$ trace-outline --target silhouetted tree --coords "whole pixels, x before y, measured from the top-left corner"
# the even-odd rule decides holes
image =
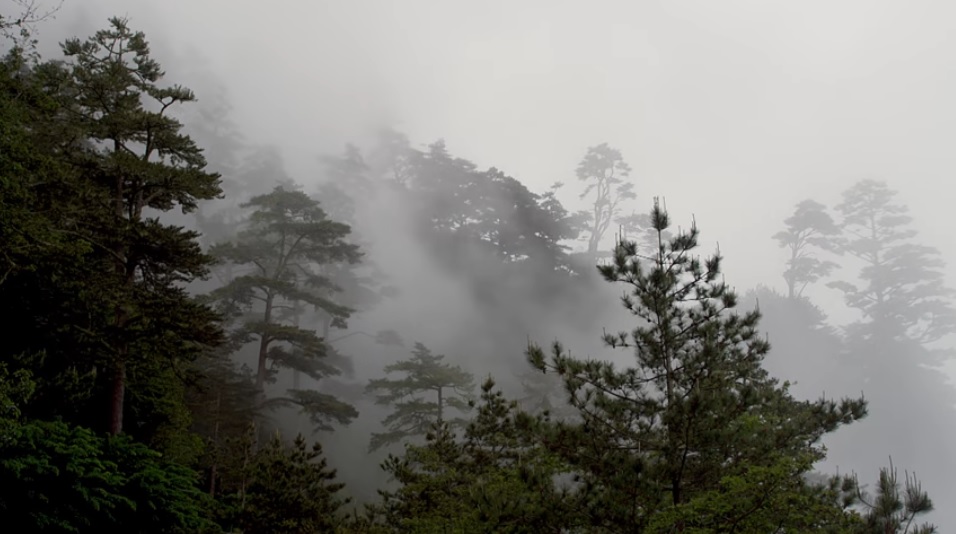
[[[942,271],[944,264],[937,249],[912,242],[918,232],[908,227],[912,220],[905,206],[893,202],[896,192],[889,189],[885,183],[864,179],[843,193],[843,202],[836,208],[842,217],[843,236],[834,244],[864,263],[859,275],[862,286],[846,281],[837,281],[827,284],[844,294],[847,305],[860,311],[865,321],[873,326],[865,336],[877,336],[884,341],[908,339],[923,344],[931,343],[950,333],[956,332],[956,310],[951,302],[955,291],[946,287]]]
[[[636,198],[632,183],[627,182],[631,169],[624,160],[619,150],[611,148],[606,142],[589,148],[586,154],[578,166],[576,173],[578,179],[587,184],[581,198],[585,198],[593,192],[593,200],[588,217],[588,254],[593,256],[597,252],[601,242],[612,222],[619,212],[621,201]]]
[[[952,351],[938,346],[940,340],[956,331],[956,309],[953,304],[954,291],[946,286],[943,273],[944,263],[937,248],[916,243],[917,234],[907,208],[896,200],[897,193],[881,181],[861,180],[845,191],[842,202],[836,207],[843,232],[832,243],[858,261],[859,271],[855,279],[833,281],[827,285],[842,292],[847,306],[859,312],[860,318],[845,327],[846,376],[856,379],[857,388],[867,395],[874,413],[873,420],[847,433],[857,442],[885,442],[883,449],[860,448],[847,443],[856,464],[869,469],[875,468],[888,453],[927,474],[926,482],[945,499],[951,496],[948,482],[956,473],[956,462],[947,451],[954,447],[953,437],[946,432],[931,440],[894,440],[893,436],[918,434],[925,424],[942,429],[956,414],[953,409],[956,392],[936,366],[952,356]]]
[[[784,274],[788,290],[788,297],[793,298],[801,296],[807,285],[816,282],[821,278],[828,276],[837,265],[836,263],[816,258],[813,253],[813,248],[837,252],[841,249],[833,247],[831,237],[839,234],[840,230],[823,205],[811,200],[804,200],[797,205],[793,214],[784,221],[786,228],[772,236],[782,248],[787,248],[790,254]]]
[[[383,378],[370,380],[366,388],[366,392],[377,393],[375,404],[394,407],[394,411],[383,420],[383,425],[389,430],[384,433],[372,433],[369,449],[373,451],[390,444],[399,443],[415,436],[424,436],[433,424],[445,421],[452,425],[462,425],[463,421],[458,418],[447,418],[447,408],[463,413],[469,411],[468,400],[474,388],[474,376],[457,366],[444,363],[444,355],[435,355],[421,343],[416,343],[409,359],[387,365],[384,370],[386,374],[403,373],[403,377],[395,379]]]
[[[358,247],[346,241],[349,226],[328,219],[318,203],[300,191],[289,191],[278,186],[272,193],[255,197],[243,206],[254,209],[247,228],[239,232],[235,241],[215,246],[211,251],[214,256],[245,270],[211,294],[223,304],[224,311],[241,321],[232,336],[239,343],[258,342],[254,386],[264,395],[265,383],[274,381],[275,368],[294,369],[316,380],[339,373],[333,350],[315,331],[300,328],[294,313],[299,305],[308,305],[333,317],[332,326],[345,327],[350,310],[327,296],[335,287],[329,278],[316,272],[316,267],[333,263],[357,263],[361,257]],[[320,428],[328,428],[329,418],[345,424],[357,415],[353,407],[325,394],[310,390],[292,389],[289,393],[294,403],[302,407]]]

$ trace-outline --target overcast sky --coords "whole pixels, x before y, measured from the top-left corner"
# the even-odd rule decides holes
[[[620,149],[632,167],[640,198],[633,208],[647,210],[653,196],[663,196],[679,224],[695,215],[709,245],[719,239],[730,281],[742,289],[762,282],[781,289],[784,254],[770,238],[798,201],[811,196],[831,206],[844,188],[862,177],[887,180],[913,212],[924,243],[938,247],[951,265],[956,265],[952,204],[956,171],[956,1],[801,0],[601,1],[303,0],[66,0],[57,20],[40,28],[44,35],[87,35],[115,14],[128,16],[133,27],[146,32],[173,82],[196,86],[213,75],[227,88],[242,130],[251,141],[280,145],[297,180],[309,182],[318,170],[316,158],[387,124],[398,126],[417,144],[444,138],[453,154],[504,170],[539,192],[558,180],[567,184],[560,198],[575,208],[580,189],[573,170],[588,146],[605,141]],[[814,296],[839,318],[839,296],[820,291]],[[956,268],[949,268],[950,283],[956,282]]]
[[[784,257],[769,238],[795,203],[808,195],[829,203],[844,185],[864,176],[885,179],[898,189],[918,220],[924,239],[940,247],[951,261],[956,255],[947,218],[956,153],[950,148],[956,138],[956,64],[953,60],[956,5],[950,2],[832,1],[587,1],[402,1],[68,0],[47,33],[87,33],[113,14],[128,15],[134,27],[146,31],[156,49],[176,57],[160,58],[173,80],[187,83],[197,70],[218,76],[228,89],[244,133],[253,140],[281,145],[298,179],[308,182],[318,152],[332,150],[386,123],[399,125],[418,144],[445,137],[451,151],[484,166],[497,166],[539,191],[558,180],[565,182],[564,201],[573,203],[580,188],[572,173],[587,146],[606,141],[620,149],[634,169],[640,199],[635,207],[645,210],[654,195],[663,195],[679,221],[694,213],[707,238],[719,240],[735,280],[781,285],[778,265]]]

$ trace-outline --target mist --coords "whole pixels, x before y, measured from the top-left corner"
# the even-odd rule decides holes
[[[940,1],[768,2],[764,1],[596,2],[314,1],[275,0],[271,2],[67,0],[54,18],[37,27],[43,57],[58,57],[57,41],[93,34],[113,15],[128,17],[131,27],[145,32],[170,81],[194,89],[200,101],[182,112],[186,131],[206,147],[214,138],[211,124],[220,118],[239,134],[244,160],[225,165],[208,146],[207,157],[235,194],[202,209],[214,214],[288,179],[319,199],[322,185],[335,184],[322,157],[339,157],[350,143],[371,159],[381,130],[401,131],[416,151],[442,139],[453,156],[468,159],[481,171],[493,166],[539,195],[563,181],[555,195],[570,212],[589,208],[574,171],[588,147],[604,142],[620,150],[630,167],[637,198],[623,205],[623,213],[648,212],[655,198],[662,199],[676,224],[701,226],[704,251],[720,249],[726,278],[741,295],[761,287],[784,291],[785,251],[771,238],[798,202],[808,197],[833,207],[847,188],[862,179],[884,180],[910,212],[918,242],[940,250],[947,286],[956,286],[956,242],[951,237],[951,176],[956,169],[956,102],[950,97],[956,90],[956,4]],[[338,348],[355,366],[342,382],[362,385],[420,341],[482,378],[490,373],[506,388],[516,388],[528,339],[546,344],[558,338],[577,355],[626,363],[630,354],[604,347],[600,332],[630,328],[633,319],[618,304],[620,289],[603,282],[577,289],[603,305],[574,310],[531,300],[538,288],[497,289],[496,300],[481,300],[495,281],[481,277],[482,251],[464,250],[458,269],[440,264],[414,229],[416,212],[388,188],[375,188],[356,199],[355,234],[394,295],[349,317],[349,331],[396,330],[406,346],[382,347],[356,336]],[[920,414],[880,414],[878,407],[919,405],[922,383],[915,380],[872,407],[868,418],[827,438],[829,454],[820,471],[858,472],[869,483],[890,455],[899,467],[916,471],[937,507],[928,517],[944,531],[956,525],[956,514],[946,505],[954,499],[956,419],[927,418],[917,437],[908,429],[887,429],[887,420],[920,419]],[[356,495],[368,495],[385,481],[374,462],[364,462],[367,434],[376,429],[385,411],[358,394],[359,418],[350,426],[318,435]],[[767,367],[782,379],[797,380],[794,391],[806,398],[860,394],[818,365],[828,354],[801,354],[800,341],[771,333]],[[809,285],[804,294],[838,330],[860,317],[824,282]],[[951,413],[956,362],[943,363],[944,386],[932,401]],[[935,442],[934,457],[911,447],[912,441]],[[255,177],[250,160],[282,173]],[[858,269],[844,262],[833,278]],[[956,349],[950,335],[935,346]],[[568,241],[574,252],[583,252],[584,242]],[[182,223],[201,228],[192,218],[177,216]],[[228,175],[246,168],[246,178]]]

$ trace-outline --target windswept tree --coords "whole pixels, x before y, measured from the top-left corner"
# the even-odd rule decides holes
[[[255,387],[264,398],[266,384],[275,381],[279,369],[295,370],[316,380],[341,373],[341,362],[336,361],[334,352],[325,339],[315,331],[300,327],[298,314],[305,305],[332,317],[332,326],[344,329],[351,310],[328,296],[337,289],[330,279],[317,271],[321,266],[336,263],[357,263],[361,257],[358,247],[346,241],[350,231],[349,226],[329,219],[316,201],[299,191],[286,190],[280,186],[268,194],[256,196],[243,206],[253,209],[246,228],[240,231],[235,241],[214,246],[210,252],[222,261],[245,270],[211,294],[220,302],[227,313],[239,321],[233,335],[238,343],[256,343]],[[331,419],[345,424],[357,415],[353,407],[325,394],[313,390],[291,389],[289,393],[293,402],[301,407],[320,428],[327,428]]]
[[[593,199],[589,213],[586,228],[589,234],[587,253],[592,256],[598,252],[601,242],[612,222],[620,212],[620,205],[624,200],[637,198],[633,190],[634,184],[628,181],[631,170],[630,166],[624,161],[620,151],[611,147],[606,142],[589,148],[577,168],[576,173],[578,179],[588,185],[579,197],[583,199],[593,194]]]
[[[721,256],[701,259],[695,255],[699,232],[695,225],[662,243],[653,255],[638,257],[635,243],[619,242],[613,263],[599,268],[606,280],[628,286],[622,303],[638,322],[632,332],[604,335],[609,347],[630,347],[634,352],[634,365],[620,370],[607,361],[574,359],[555,342],[550,360],[538,346],[529,348],[529,361],[541,371],[554,371],[563,377],[572,404],[581,414],[580,422],[558,422],[545,443],[576,470],[593,525],[613,531],[627,524],[626,532],[642,532],[658,523],[657,515],[691,507],[695,513],[678,514],[668,528],[681,524],[705,527],[698,505],[715,496],[730,477],[756,477],[759,471],[788,484],[764,483],[756,508],[736,505],[731,512],[742,520],[746,517],[762,526],[773,524],[780,528],[811,529],[818,526],[786,505],[790,497],[811,498],[814,490],[800,481],[815,461],[823,457],[821,436],[865,415],[864,400],[799,402],[762,368],[762,361],[770,346],[758,330],[759,312],[736,313],[737,297],[720,275]],[[670,225],[668,214],[656,204],[652,214],[653,229],[662,234]],[[729,519],[715,510],[710,526]]]
[[[444,363],[445,355],[435,355],[419,341],[414,347],[411,358],[387,365],[384,370],[386,374],[400,373],[405,375],[399,378],[384,378],[369,380],[366,390],[371,393],[376,393],[375,404],[394,407],[394,411],[382,421],[387,430],[383,433],[373,433],[369,447],[371,451],[418,436],[424,436],[434,424],[446,421],[452,425],[460,425],[464,422],[459,418],[447,418],[448,408],[463,413],[469,410],[469,400],[474,388],[474,377],[459,366]]]
[[[837,264],[831,261],[818,259],[814,254],[813,248],[829,251],[839,251],[840,249],[833,246],[832,237],[838,235],[840,230],[823,205],[812,200],[804,200],[797,205],[793,214],[784,221],[787,227],[773,236],[781,248],[787,248],[790,256],[787,261],[787,268],[783,274],[787,284],[789,298],[800,297],[807,286],[830,274]]]

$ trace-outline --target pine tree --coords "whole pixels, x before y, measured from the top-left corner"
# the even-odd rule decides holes
[[[144,336],[138,325],[147,315],[142,306],[171,306],[185,297],[175,284],[206,275],[208,260],[199,250],[196,233],[161,224],[158,219],[147,217],[148,210],[168,211],[177,206],[187,212],[196,208],[198,201],[220,195],[219,175],[203,171],[206,163],[201,151],[189,137],[180,133],[181,124],[166,113],[175,106],[196,100],[192,92],[180,86],[162,87],[156,84],[164,76],[159,64],[152,58],[143,32],[133,32],[124,19],[112,18],[109,29],[100,31],[88,40],[70,39],[63,44],[63,53],[72,61],[69,65],[73,110],[93,146],[89,159],[88,179],[103,191],[103,200],[111,205],[111,215],[100,220],[92,241],[111,258],[111,269],[122,292],[114,306],[112,329],[123,333],[112,343],[111,368],[112,373],[110,431],[114,434],[122,432],[128,363],[148,356],[149,347],[133,340]]]
[[[579,511],[579,503],[553,482],[562,474],[562,464],[535,440],[536,429],[545,419],[530,416],[519,409],[515,401],[507,401],[489,377],[482,385],[476,416],[465,428],[462,437],[457,437],[447,422],[438,423],[427,433],[425,444],[407,445],[403,456],[390,455],[382,466],[401,486],[393,492],[381,491],[383,503],[372,508],[382,523],[405,532],[573,532],[586,525]]]
[[[361,257],[358,247],[346,241],[350,230],[348,226],[329,219],[316,201],[299,191],[290,191],[279,186],[271,193],[254,197],[243,206],[254,209],[247,228],[239,232],[235,241],[214,246],[210,253],[241,270],[232,280],[212,294],[239,323],[233,334],[235,340],[242,344],[257,342],[255,386],[264,400],[266,383],[275,381],[275,369],[285,368],[297,371],[316,380],[340,373],[344,361],[337,361],[337,355],[322,336],[298,325],[296,315],[305,305],[331,317],[333,327],[345,327],[350,310],[327,296],[337,289],[328,278],[317,272],[317,267],[334,263],[357,263]],[[358,414],[353,407],[329,395],[312,390],[291,389],[289,400],[302,408],[319,428],[328,429],[331,420],[346,424]]]
[[[378,393],[375,404],[394,407],[394,411],[382,421],[388,432],[372,434],[369,449],[373,451],[390,444],[399,443],[415,436],[424,436],[432,425],[446,421],[453,426],[463,425],[462,419],[448,418],[447,412],[449,408],[462,412],[469,411],[468,401],[474,387],[474,377],[459,367],[444,362],[444,355],[434,355],[423,343],[416,343],[409,359],[387,365],[384,370],[386,374],[403,373],[403,377],[395,379],[385,378],[370,380],[365,391]]]
[[[666,243],[660,237],[658,250],[650,257],[637,257],[635,243],[622,242],[617,246],[613,264],[598,268],[607,281],[627,284],[630,291],[621,298],[626,309],[639,320],[632,333],[605,334],[605,342],[611,347],[632,347],[636,365],[620,370],[608,362],[570,358],[557,343],[549,362],[540,347],[529,348],[529,359],[535,368],[559,372],[582,419],[580,423],[557,423],[547,443],[579,472],[594,524],[614,529],[629,524],[625,531],[641,532],[655,515],[668,508],[685,505],[718,488],[723,478],[760,467],[771,469],[783,460],[792,459],[789,476],[795,477],[823,454],[818,440],[825,434],[864,415],[865,403],[861,400],[798,402],[760,366],[770,346],[758,333],[759,312],[736,313],[737,296],[721,279],[719,254],[701,261],[694,253],[700,231],[693,226]],[[651,219],[659,237],[670,226],[667,214],[656,204]]]
[[[823,205],[811,200],[804,200],[797,205],[793,214],[785,220],[786,229],[776,233],[773,237],[782,248],[787,248],[790,254],[784,275],[787,285],[789,298],[800,297],[808,284],[815,283],[821,278],[828,276],[837,265],[833,262],[819,259],[814,256],[812,250],[814,248],[831,251],[839,250],[832,246],[831,237],[839,234],[839,229]]]
[[[860,530],[861,534],[933,534],[939,532],[934,525],[927,523],[918,525],[914,524],[917,517],[932,511],[934,507],[929,495],[923,490],[915,474],[905,473],[902,488],[898,476],[898,472],[891,460],[889,467],[881,468],[875,495],[869,495],[860,487],[856,476],[852,478],[856,496],[856,503],[863,507],[865,527]]]
[[[956,331],[956,292],[946,285],[944,273],[945,264],[937,248],[919,243],[908,208],[898,201],[897,193],[883,182],[863,179],[844,191],[842,201],[836,208],[842,233],[832,243],[856,261],[857,275],[830,282],[828,286],[841,292],[848,307],[858,312],[858,319],[844,327],[846,374],[868,397],[874,416],[869,425],[851,429],[849,435],[857,441],[885,443],[881,449],[853,448],[843,452],[860,469],[876,469],[888,453],[924,473],[926,483],[943,501],[954,497],[948,481],[956,475],[956,461],[949,452],[956,445],[950,435],[943,433],[927,440],[892,440],[892,436],[917,434],[926,426],[944,428],[956,415],[953,409],[956,392],[938,366],[955,354],[939,342]]]
[[[23,227],[26,231],[45,218],[47,235],[32,233],[32,265],[3,295],[4,302],[20,311],[7,326],[18,335],[7,338],[19,364],[42,376],[30,414],[57,415],[117,434],[124,430],[124,414],[138,418],[129,430],[144,440],[161,426],[168,437],[178,435],[184,420],[181,375],[186,362],[222,340],[213,311],[191,300],[182,285],[205,276],[211,259],[201,253],[196,233],[160,222],[156,214],[178,207],[187,212],[220,193],[218,175],[206,172],[202,153],[168,112],[195,98],[186,88],[158,86],[162,73],[142,33],[131,31],[123,19],[110,19],[110,27],[85,41],[70,39],[62,45],[67,61],[32,64],[23,60],[11,62],[4,88],[20,93],[19,104],[30,108],[23,117],[34,156],[25,160],[16,152],[3,152],[20,166],[19,179],[32,184],[23,206],[46,215]],[[58,243],[68,244],[57,254],[49,254]],[[138,389],[136,398],[126,397],[129,389]]]
[[[636,198],[632,183],[627,182],[631,169],[624,160],[619,150],[611,148],[606,142],[589,148],[577,169],[576,174],[579,180],[588,184],[581,196],[582,200],[594,191],[594,198],[589,215],[588,228],[589,235],[587,253],[593,257],[597,252],[603,238],[619,211],[621,202],[627,199]]]
[[[337,523],[336,512],[349,501],[336,496],[345,486],[334,481],[337,475],[336,470],[329,468],[320,444],[316,442],[308,449],[305,439],[299,434],[291,445],[285,443],[277,433],[266,447],[261,448],[255,455],[249,467],[249,483],[243,492],[239,523],[245,533],[252,534],[279,532],[301,534],[315,534],[335,531]]]
[[[937,249],[912,242],[918,232],[908,227],[912,220],[905,205],[894,203],[895,193],[885,183],[872,180],[862,180],[843,193],[843,201],[837,208],[844,234],[833,243],[864,263],[859,275],[862,286],[846,281],[838,281],[827,284],[844,294],[847,305],[860,311],[866,321],[874,326],[866,336],[876,336],[884,342],[907,339],[926,345],[956,331],[956,312],[952,300],[956,292],[946,287],[942,270],[944,264]]]

